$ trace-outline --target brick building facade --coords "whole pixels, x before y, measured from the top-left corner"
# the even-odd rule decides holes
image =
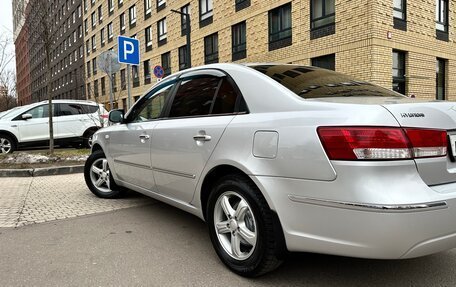
[[[50,61],[52,94],[54,99],[86,99],[85,92],[83,36],[82,18],[83,20],[82,0],[51,0],[45,4],[39,4],[37,0],[25,1],[26,6],[13,3],[13,9],[17,9],[22,6],[23,12],[13,10],[14,22],[19,24],[15,28],[15,37],[17,72],[17,85],[19,104],[25,104],[48,99],[46,54],[42,37],[42,21],[47,21],[52,37]],[[36,9],[46,9],[41,7],[46,7],[49,11],[48,19],[43,20]]]
[[[132,96],[136,99],[146,91],[154,81],[152,71],[154,65],[162,65],[168,73],[177,71],[186,66],[185,50],[186,46],[185,27],[180,15],[170,10],[188,11],[191,16],[191,46],[192,66],[215,62],[279,62],[321,66],[354,76],[409,95],[414,95],[419,98],[456,100],[456,42],[454,26],[456,5],[454,1],[446,0],[380,0],[354,1],[338,0],[185,0],[143,0],[139,1],[117,0],[85,0],[84,9],[85,72],[87,77],[86,89],[88,97],[104,103],[109,102],[109,81],[106,75],[97,70],[96,58],[104,51],[111,50],[117,51],[117,35],[123,35],[138,38],[141,42],[141,64],[132,71]],[[126,105],[126,76],[125,65],[114,77],[115,99],[120,108]]]

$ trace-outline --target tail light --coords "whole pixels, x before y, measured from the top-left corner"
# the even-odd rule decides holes
[[[104,119],[108,119],[109,115],[107,114],[102,114],[100,117]]]
[[[330,160],[394,160],[446,156],[447,150],[447,136],[446,131],[439,130],[408,128],[366,127],[319,127],[317,131],[324,148]]]

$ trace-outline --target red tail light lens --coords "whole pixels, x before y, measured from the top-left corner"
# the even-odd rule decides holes
[[[102,113],[101,118],[107,119],[109,116],[108,114],[103,114]]]
[[[410,141],[413,151],[415,157],[432,157],[445,156],[447,153],[447,135],[446,131],[438,130],[416,129],[410,128],[406,128],[405,131]]]
[[[438,130],[416,129],[389,128],[379,127],[319,127],[317,132],[328,156],[331,160],[382,160],[405,159],[411,159],[417,157],[427,157],[442,156],[446,155],[446,132]]]

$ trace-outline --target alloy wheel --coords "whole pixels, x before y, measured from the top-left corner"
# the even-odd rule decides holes
[[[7,154],[5,153],[10,153],[12,149],[12,144],[10,140],[6,138],[0,138],[0,153]]]
[[[110,172],[108,162],[106,158],[100,158],[96,160],[95,160],[92,165],[90,169],[90,177],[93,185],[101,192],[107,193],[111,192],[110,176]]]
[[[219,242],[227,254],[237,260],[247,260],[252,254],[254,252],[257,241],[257,231],[256,222],[249,204],[242,196],[235,192],[231,191],[227,191],[219,196],[216,202],[214,212],[214,226]]]

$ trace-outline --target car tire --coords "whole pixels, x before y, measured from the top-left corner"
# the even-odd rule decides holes
[[[3,134],[0,134],[0,154],[8,154],[12,153],[17,149],[17,145],[16,142],[11,136]]]
[[[276,269],[282,262],[277,256],[282,248],[274,232],[274,216],[266,201],[254,183],[244,176],[236,175],[229,175],[220,179],[213,188],[208,200],[206,215],[211,240],[217,254],[223,263],[234,272],[244,277],[256,277]]]
[[[85,132],[83,135],[82,147],[85,148],[91,148],[92,146],[92,140],[93,134],[97,131],[93,129],[90,129],[86,131]]]
[[[93,194],[101,198],[118,198],[123,196],[125,192],[124,188],[117,185],[114,180],[111,171],[110,171],[108,162],[104,153],[100,150],[99,150],[92,153],[87,160],[85,164],[84,171],[85,182]]]

